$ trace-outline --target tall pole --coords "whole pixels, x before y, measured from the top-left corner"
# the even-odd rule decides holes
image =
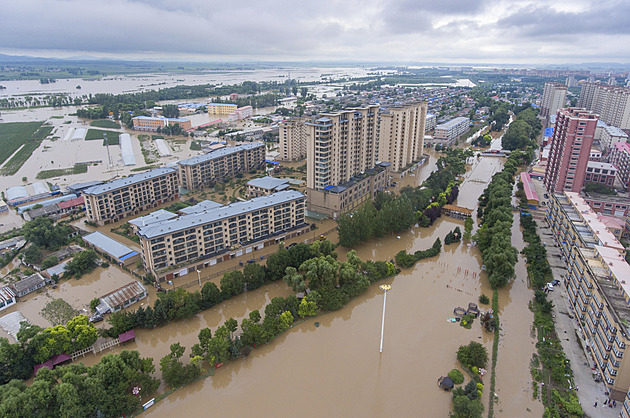
[[[201,285],[200,270],[196,270],[198,274],[199,285],[201,289],[202,286]]]
[[[381,330],[380,349],[380,353],[382,353],[383,346],[384,330],[385,311],[386,307],[386,300],[387,292],[391,289],[391,285],[382,285],[378,287],[384,291],[384,301],[383,306],[382,325]]]

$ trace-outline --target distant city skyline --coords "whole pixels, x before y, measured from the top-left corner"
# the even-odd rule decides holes
[[[436,62],[468,64],[481,63],[548,64],[602,62],[627,62],[630,56],[630,27],[625,21],[630,14],[630,2],[621,0],[587,1],[543,1],[483,0],[475,1],[387,0],[296,2],[284,0],[239,1],[233,2],[142,0],[81,1],[77,0],[23,0],[4,4],[0,17],[0,53],[8,54],[63,58],[85,55],[94,57],[170,61],[303,61],[314,60],[384,62]]]

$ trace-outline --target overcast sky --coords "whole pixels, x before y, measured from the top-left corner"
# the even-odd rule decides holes
[[[228,61],[264,60],[322,60],[400,62],[568,63],[600,61],[630,62],[630,0],[560,0],[556,1],[478,0],[190,0],[12,0],[3,2],[0,14],[0,53],[63,57],[83,55],[145,59]]]

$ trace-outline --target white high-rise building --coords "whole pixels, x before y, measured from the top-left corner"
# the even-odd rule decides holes
[[[566,100],[567,86],[563,84],[555,82],[548,82],[545,84],[541,106],[540,116],[545,117],[556,114],[558,110],[565,106]]]

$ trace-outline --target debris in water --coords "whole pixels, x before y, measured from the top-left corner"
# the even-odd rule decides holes
[[[320,325],[320,322],[315,322],[314,326],[315,325],[317,327],[321,326]]]

